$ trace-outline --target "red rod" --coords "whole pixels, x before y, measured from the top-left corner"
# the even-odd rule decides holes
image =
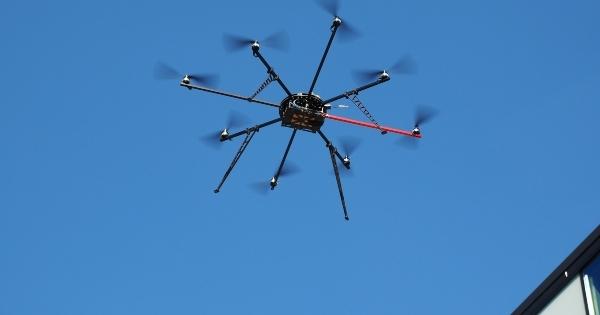
[[[376,129],[380,129],[384,131],[417,138],[421,138],[421,134],[414,134],[410,131],[407,131],[384,126],[378,126],[372,123],[365,122],[344,117],[327,114],[323,114],[326,118],[338,121],[352,124],[365,127]]]

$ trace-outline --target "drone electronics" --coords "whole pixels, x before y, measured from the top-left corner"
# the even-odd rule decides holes
[[[349,221],[337,160],[338,159],[343,167],[349,170],[351,165],[350,156],[356,144],[346,143],[342,144],[346,152],[343,156],[321,130],[323,125],[327,119],[378,130],[382,134],[392,133],[404,136],[414,140],[421,138],[421,125],[432,116],[432,111],[422,110],[417,113],[413,129],[409,131],[384,126],[379,124],[358,97],[360,92],[390,80],[390,73],[409,74],[415,71],[414,63],[410,57],[403,57],[387,70],[373,70],[356,72],[355,76],[364,81],[371,80],[371,82],[329,98],[323,99],[313,91],[324,63],[336,34],[343,39],[357,36],[357,32],[337,15],[338,1],[320,1],[321,6],[334,17],[330,29],[331,33],[321,59],[307,92],[292,93],[277,73],[261,54],[261,44],[267,47],[282,49],[287,48],[287,38],[284,32],[277,33],[261,41],[230,35],[224,35],[225,49],[236,50],[249,47],[254,57],[258,58],[267,69],[267,78],[251,96],[243,96],[211,88],[216,80],[216,75],[181,74],[163,63],[157,64],[156,73],[159,78],[182,78],[179,85],[188,89],[198,90],[272,107],[278,109],[278,118],[235,132],[229,131],[239,119],[231,118],[227,127],[213,136],[216,141],[223,142],[241,136],[245,136],[229,167],[214,192],[218,193],[231,172],[255,135],[260,129],[278,123],[293,130],[278,168],[268,184],[272,190],[277,186],[280,176],[292,171],[289,167],[283,168],[291,146],[298,130],[318,134],[323,140],[330,154],[345,219]],[[328,111],[336,107],[344,107],[343,105],[333,106],[332,103],[344,98],[350,100],[368,118],[369,122],[361,121],[330,114]],[[276,82],[286,94],[282,101],[275,103],[255,98],[272,82]]]

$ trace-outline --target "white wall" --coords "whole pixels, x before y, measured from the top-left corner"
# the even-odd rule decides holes
[[[557,296],[554,300],[547,305],[540,313],[540,315],[586,315],[585,306],[585,301],[581,284],[580,276],[578,275],[571,280],[571,281]]]

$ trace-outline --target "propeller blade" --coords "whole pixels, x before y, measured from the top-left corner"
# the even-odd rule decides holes
[[[360,32],[354,27],[349,23],[346,20],[342,19],[342,23],[339,27],[337,31],[338,36],[340,40],[344,41],[348,41],[356,38],[360,36]],[[316,0],[317,4],[326,12],[330,14],[333,17],[339,17],[340,1],[338,0]]]
[[[358,138],[351,136],[344,136],[339,139],[340,145],[343,150],[344,154],[350,157],[360,145],[362,141]]]
[[[353,154],[360,145],[361,141],[360,139],[352,136],[343,136],[338,139],[342,153],[341,151],[342,156],[346,157],[350,159]],[[348,169],[344,164],[338,162],[338,169],[341,176],[352,176],[353,174],[352,168]],[[336,175],[332,169],[331,174]]]
[[[183,79],[184,75],[178,71],[174,68],[163,62],[159,61],[155,64],[154,73],[154,77],[157,79],[162,80]],[[214,74],[189,74],[188,77],[191,80],[202,85],[209,86],[215,86],[218,81],[218,75]]]
[[[255,42],[255,40],[248,38],[236,35],[226,33],[226,34],[223,35],[223,43],[226,50],[232,52],[230,51],[235,51],[243,49],[244,47],[248,47],[250,45]]]
[[[221,140],[220,142],[221,131],[217,132],[212,132],[203,136],[199,137],[199,141],[213,149],[217,149],[221,147]]]
[[[285,177],[296,174],[300,172],[300,168],[298,166],[291,162],[287,161],[284,165],[281,171],[280,170],[279,178],[284,177]]]
[[[159,61],[155,63],[154,72],[154,77],[157,79],[163,80],[172,79],[180,79],[184,76],[183,75],[179,73],[179,72],[169,65],[163,62]]]
[[[261,182],[256,182],[249,184],[249,187],[257,193],[261,195],[266,195],[269,191],[271,189],[270,186],[269,181],[259,181]]]
[[[288,51],[289,49],[289,38],[288,34],[284,31],[279,31],[269,36],[262,41],[260,43],[264,45],[264,46],[283,51]]]
[[[356,70],[352,72],[352,74],[354,78],[358,83],[362,83],[371,81],[379,77],[383,72],[384,71],[378,70]]]
[[[234,129],[244,125],[248,123],[248,118],[240,113],[235,111],[230,111],[226,121],[225,127],[230,133],[232,128]],[[222,132],[222,130],[216,132],[212,132],[200,137],[199,140],[203,143],[214,149],[217,149],[221,147],[222,141],[220,141]]]
[[[347,169],[344,165],[337,167],[339,168],[339,172],[341,176],[346,177],[353,177],[354,175],[354,168]],[[335,175],[334,173],[333,175]],[[333,171],[332,172],[333,174]]]
[[[388,68],[390,73],[401,74],[415,74],[417,71],[417,66],[415,60],[409,55],[405,55],[396,61],[392,66]],[[378,78],[384,71],[383,70],[367,69],[361,70],[356,70],[352,73],[355,80],[360,83],[371,81]]]
[[[438,114],[437,110],[431,107],[424,105],[418,105],[415,112],[415,120],[414,127],[420,129],[421,125],[431,120]],[[403,137],[398,139],[396,143],[408,149],[415,150],[419,147],[419,139],[412,137]]]
[[[284,31],[280,31],[270,35],[261,41],[254,39],[231,34],[223,34],[223,43],[226,50],[230,52],[240,50],[247,47],[251,45],[256,41],[265,46],[271,48],[277,49],[283,51],[287,51],[289,48],[289,38],[288,34]]]
[[[346,168],[343,164],[338,161],[338,169],[340,176],[347,177],[353,177],[354,175],[354,168],[351,167],[350,169]],[[334,170],[331,170],[330,173],[331,175],[335,176],[335,174]]]
[[[211,87],[216,86],[219,80],[219,76],[215,74],[192,74],[188,75],[189,79],[198,83],[202,85]]]
[[[317,1],[317,3],[322,9],[331,15],[331,16],[336,17],[338,16],[339,8],[339,0],[321,0]]]
[[[279,174],[278,180],[282,178],[282,177],[286,177],[297,173],[300,171],[299,167],[289,161],[284,164]],[[265,182],[263,181],[250,184],[250,187],[256,192],[263,195],[274,188],[271,183],[271,180]],[[275,173],[278,171],[276,169]]]
[[[337,34],[339,37],[339,39],[345,42],[353,40],[357,38],[361,35],[357,28],[353,26],[345,20],[343,20],[342,23],[338,29]]]
[[[413,57],[409,55],[405,55],[393,64],[389,69],[390,73],[401,74],[413,74],[417,73],[417,66],[416,62]]]
[[[415,126],[419,126],[429,121],[437,115],[438,111],[435,109],[431,107],[424,105],[418,105],[418,106],[415,113]]]
[[[351,169],[346,168],[343,164],[338,161],[337,162],[338,169],[340,176],[347,177],[353,177],[354,175],[354,168],[349,168]],[[335,173],[333,169],[328,172],[333,176],[335,176]]]
[[[248,117],[236,111],[230,111],[227,118],[225,127],[228,129],[241,127],[242,126],[248,124]]]
[[[340,176],[345,177],[353,177],[354,175],[354,168],[351,168],[349,169],[342,165],[338,162],[338,168]],[[334,170],[330,170],[329,173],[333,176],[335,176],[335,174]]]

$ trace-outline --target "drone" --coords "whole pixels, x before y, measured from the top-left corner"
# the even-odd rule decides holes
[[[197,90],[275,108],[278,110],[278,117],[263,123],[248,127],[234,133],[228,127],[214,135],[215,139],[222,142],[245,136],[238,150],[214,192],[218,193],[259,129],[276,124],[292,129],[290,137],[276,172],[268,184],[272,191],[277,187],[279,178],[285,173],[284,165],[297,132],[302,131],[318,134],[323,140],[331,158],[345,220],[349,220],[349,217],[340,176],[340,169],[337,160],[348,170],[352,167],[349,150],[343,156],[321,129],[326,120],[330,120],[378,130],[382,135],[390,133],[408,137],[413,140],[422,138],[420,126],[432,116],[432,111],[421,110],[417,113],[414,125],[412,130],[404,130],[380,125],[358,97],[359,93],[390,80],[390,73],[409,74],[414,73],[414,63],[410,57],[405,56],[388,69],[356,72],[355,75],[364,81],[371,80],[370,82],[328,98],[322,98],[313,92],[336,33],[341,37],[357,36],[357,32],[348,24],[342,21],[337,12],[339,6],[337,0],[320,2],[321,6],[333,16],[329,38],[308,91],[292,93],[275,70],[266,60],[261,51],[261,41],[232,35],[224,35],[224,44],[228,50],[237,50],[249,47],[253,55],[263,64],[267,71],[267,77],[250,97],[219,90],[209,86],[215,79],[215,75],[184,74],[182,78],[178,72],[165,64],[157,64],[157,72],[161,78],[180,77],[180,86],[193,90]],[[348,107],[344,105],[333,106],[332,103],[342,99],[347,99],[352,103],[368,118],[368,122],[330,114],[330,109]],[[278,103],[257,99],[258,95],[273,82],[277,82],[286,96]],[[262,43],[267,47],[283,49],[286,45],[285,33],[280,32],[266,38]]]

